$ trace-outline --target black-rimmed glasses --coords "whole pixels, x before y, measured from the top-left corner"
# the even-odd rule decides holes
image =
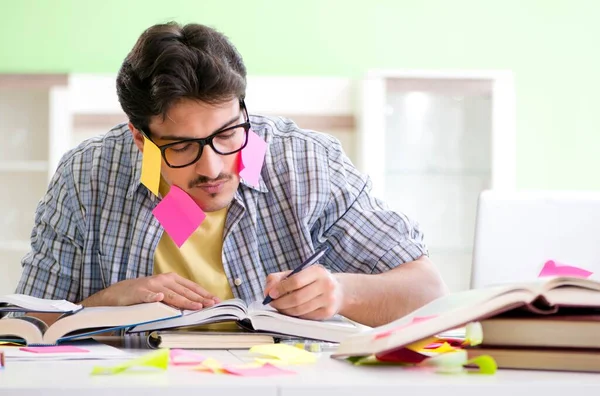
[[[182,168],[192,165],[200,159],[204,147],[208,145],[217,153],[221,155],[229,155],[240,151],[247,145],[248,139],[248,133],[251,127],[247,110],[244,101],[240,100],[240,106],[244,114],[245,119],[244,123],[224,128],[205,138],[187,139],[162,145],[158,147],[165,162],[170,168]],[[146,138],[152,141],[147,132],[143,130],[140,130]]]

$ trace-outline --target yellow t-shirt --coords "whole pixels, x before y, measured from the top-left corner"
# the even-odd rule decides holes
[[[154,274],[173,272],[198,284],[215,296],[223,300],[234,298],[228,279],[223,269],[222,256],[223,234],[227,211],[227,208],[214,212],[207,212],[206,217],[198,228],[179,249],[165,231],[162,236],[155,253]],[[161,178],[159,190],[164,197],[169,189],[168,184]]]

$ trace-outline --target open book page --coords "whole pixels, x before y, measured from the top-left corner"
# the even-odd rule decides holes
[[[58,341],[64,341],[68,339],[80,338],[101,332],[110,329],[128,328],[137,324],[145,324],[167,319],[181,316],[180,310],[160,302],[146,303],[128,306],[104,307],[87,307],[76,313],[65,317],[58,320],[48,328],[44,336],[44,343],[50,345],[54,344]]]
[[[596,307],[600,306],[600,282],[591,279],[564,277],[556,277],[552,278],[546,278],[544,289],[541,293],[549,305],[577,306],[588,307]]]
[[[365,327],[355,323],[339,315],[337,315],[330,319],[321,321],[302,319],[282,314],[278,312],[273,308],[269,306],[264,306],[258,301],[251,304],[248,309],[248,316],[252,326],[256,330],[276,333],[304,338],[307,338],[332,342],[339,342],[350,335],[363,331]]]
[[[29,344],[37,344],[43,342],[43,335],[46,331],[48,327],[44,322],[37,318],[25,316],[18,318],[6,318],[0,320],[0,340],[5,341],[17,340],[18,341],[22,340]]]
[[[199,310],[184,310],[182,316],[175,318],[155,322],[144,325],[136,326],[128,332],[141,332],[175,328],[227,321],[234,321],[243,320],[247,315],[247,308],[245,302],[240,299],[230,299],[210,307]]]
[[[74,304],[65,300],[55,300],[43,299],[21,294],[12,294],[8,295],[0,296],[0,312],[54,312],[58,313],[67,312],[76,312],[83,308],[81,305]]]

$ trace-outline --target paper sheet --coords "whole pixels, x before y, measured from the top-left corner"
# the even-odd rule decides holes
[[[257,187],[259,183],[259,178],[264,161],[267,148],[267,144],[261,137],[251,130],[248,133],[248,141],[246,147],[241,152],[239,158],[239,176],[245,180],[250,185]]]
[[[21,347],[20,350],[26,352],[42,354],[55,353],[87,353],[91,351],[71,345],[59,345],[57,346]]]
[[[22,351],[20,347],[10,346],[0,346],[0,351],[4,351],[6,359],[18,361],[52,361],[75,360],[123,360],[131,357],[131,353],[125,351],[93,340],[86,340],[72,343],[77,347],[87,350],[87,353],[73,353],[69,352],[65,353],[56,351],[44,353],[34,353]]]
[[[153,211],[154,215],[177,246],[180,248],[189,237],[202,223],[206,216],[202,210],[188,194],[175,185],[172,185],[169,192],[156,207]]]
[[[144,144],[141,175],[140,180],[154,195],[158,196],[160,179],[161,161],[161,153],[159,148],[151,141],[144,136]]]

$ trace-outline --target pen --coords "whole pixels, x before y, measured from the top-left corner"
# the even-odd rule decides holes
[[[326,253],[330,246],[326,245],[320,249],[316,251],[299,266],[296,268],[287,276],[283,279],[286,279],[299,272],[305,268],[310,266],[310,265],[314,264]],[[262,303],[264,305],[271,303],[273,299],[268,294]]]

